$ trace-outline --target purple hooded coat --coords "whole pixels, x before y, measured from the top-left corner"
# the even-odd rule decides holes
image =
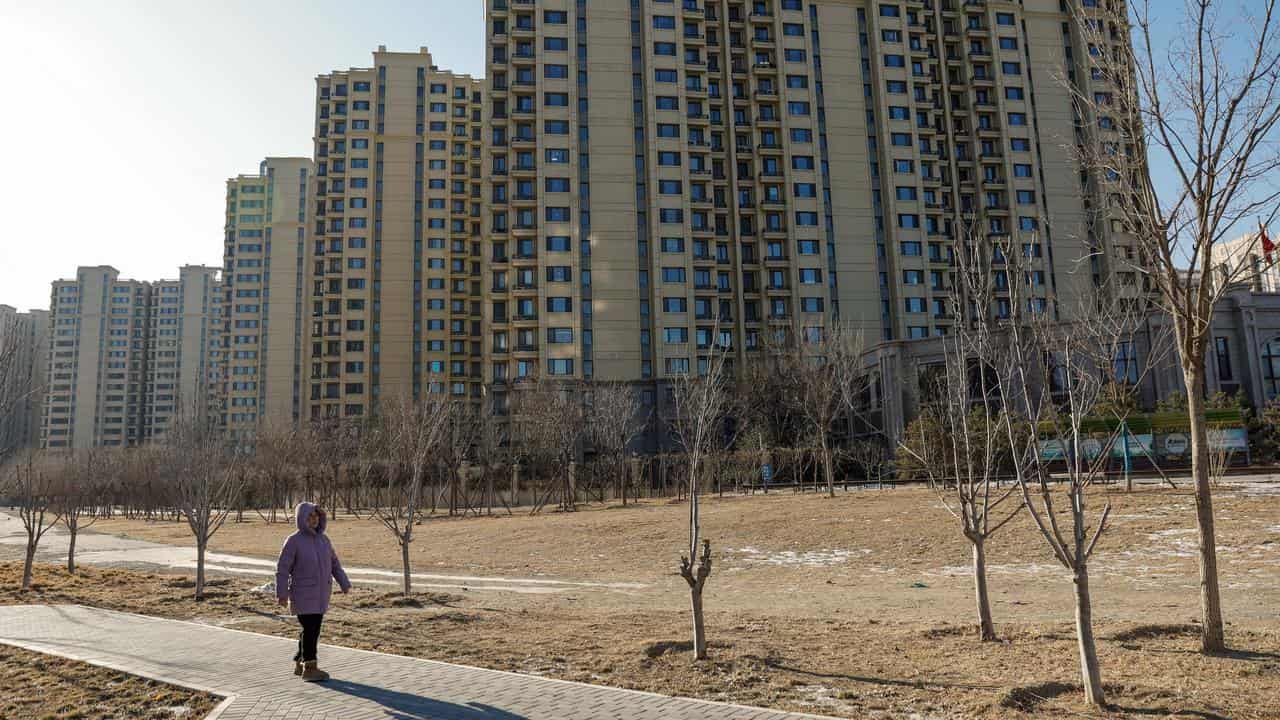
[[[334,578],[345,592],[351,585],[328,538],[324,533],[328,519],[322,515],[315,531],[307,527],[307,519],[316,508],[315,504],[304,502],[296,507],[297,532],[290,535],[283,546],[277,566],[276,583],[277,598],[291,600],[293,615],[327,613]]]

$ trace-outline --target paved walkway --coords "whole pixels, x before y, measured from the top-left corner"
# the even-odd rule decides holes
[[[174,571],[191,572],[197,567],[195,547],[171,545],[89,531],[80,532],[77,539],[77,563],[82,565],[119,566],[156,572]],[[583,581],[542,577],[480,576],[414,572],[414,587],[421,590],[434,589],[454,591],[541,594],[600,592],[634,594],[646,590],[648,586],[641,583]],[[256,558],[210,551],[206,556],[206,570],[212,573],[263,578],[274,581],[276,561],[270,558]],[[26,536],[19,518],[0,510],[0,559],[20,559],[25,548]],[[345,569],[353,583],[364,586],[401,587],[401,571],[347,565]],[[37,562],[64,563],[70,536],[62,526],[54,526],[43,539],[38,549]],[[292,529],[281,525],[280,540]]]
[[[80,606],[19,606],[0,606],[0,643],[71,658],[227,697],[210,717],[225,720],[268,718],[275,720],[341,719],[458,720],[797,720],[814,716],[676,698],[323,645],[320,664],[335,678],[324,684],[303,683],[292,675],[293,641],[258,634]]]

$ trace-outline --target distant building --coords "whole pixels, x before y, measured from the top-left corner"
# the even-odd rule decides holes
[[[334,71],[316,78],[315,131],[315,213],[307,255],[304,306],[308,322],[303,347],[306,388],[301,417],[313,419],[369,415],[379,396],[423,398],[429,392],[479,398],[482,379],[484,252],[481,234],[482,140],[481,81],[438,68],[425,48],[416,53],[389,52],[380,46],[370,67]],[[537,140],[531,125],[522,152],[532,158]],[[532,270],[510,282],[538,284]],[[507,246],[491,251],[506,260]],[[537,302],[530,300],[526,311],[534,315]],[[525,190],[535,194],[532,176]]]
[[[4,411],[0,419],[0,454],[16,449],[38,445],[44,392],[49,318],[48,311],[38,309],[23,313],[8,305],[0,305],[0,354],[13,364],[0,374],[0,404]]]
[[[303,290],[306,285],[306,234],[315,172],[310,158],[270,157],[263,160],[256,175],[241,175],[227,180],[223,280],[224,294],[224,339],[226,368],[223,390],[226,400],[223,419],[231,440],[252,437],[259,422],[292,423],[299,417],[301,397],[301,347],[306,324]]]
[[[48,380],[40,432],[40,447],[50,449],[125,446],[136,446],[162,435],[179,414],[219,403],[208,394],[217,390],[222,367],[221,330],[221,295],[216,267],[183,266],[176,281],[146,282],[119,278],[119,272],[111,266],[79,267],[75,278],[53,282],[49,320],[50,330],[46,369]]]
[[[1229,290],[1216,307],[1208,351],[1205,394],[1223,393],[1242,396],[1247,405],[1257,408],[1280,397],[1280,292],[1262,292],[1241,284]],[[943,363],[942,338],[924,341],[882,343],[871,350],[867,359],[873,376],[872,401],[873,419],[892,438],[899,437],[907,425],[919,412],[921,400],[921,379]],[[1138,372],[1148,360],[1151,337],[1157,336],[1160,325],[1168,320],[1159,314],[1152,314],[1147,332],[1138,334],[1132,344],[1123,348],[1124,361],[1139,381],[1139,405],[1151,409],[1160,401],[1185,391],[1175,352],[1167,352],[1150,372]]]
[[[1269,251],[1264,245],[1274,242],[1277,236],[1274,231],[1266,231],[1267,243],[1262,242],[1262,232],[1253,232],[1230,241],[1214,244],[1212,248],[1211,262],[1221,275],[1237,274],[1236,281],[1249,285],[1254,291],[1270,293],[1280,292],[1280,269],[1277,265],[1280,260],[1280,249],[1273,248]]]

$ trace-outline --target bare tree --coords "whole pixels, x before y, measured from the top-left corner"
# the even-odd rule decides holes
[[[586,430],[586,415],[578,388],[544,375],[521,384],[514,393],[516,409],[515,424],[516,440],[521,450],[529,460],[532,471],[552,472],[557,475],[535,503],[532,512],[539,512],[554,496],[559,495],[561,510],[576,510],[576,486],[569,466],[576,461],[581,441]]]
[[[1219,428],[1213,428],[1208,431],[1207,438],[1209,446],[1209,471],[1211,483],[1215,486],[1220,485],[1230,467],[1234,453],[1233,449],[1229,441],[1229,435],[1226,430]]]
[[[862,335],[846,323],[832,321],[825,327],[807,329],[804,335],[788,343],[783,365],[795,379],[796,391],[792,396],[796,415],[803,419],[805,429],[816,446],[828,495],[835,496],[835,460],[837,437],[837,424],[846,409],[845,395],[860,395],[866,386],[867,376],[862,370],[863,344]]]
[[[233,510],[244,480],[238,465],[243,461],[223,439],[222,434],[211,421],[206,409],[201,402],[195,402],[189,411],[183,413],[166,433],[155,458],[166,492],[168,503],[185,521],[195,540],[197,557],[194,598],[198,601],[204,599],[205,579],[205,558],[209,543]],[[152,452],[144,447],[131,451],[139,454]]]
[[[492,508],[501,502],[511,514],[511,506],[497,494],[495,478],[510,478],[513,459],[510,438],[510,425],[505,418],[507,411],[505,395],[500,395],[485,386],[479,409],[479,425],[475,439],[475,453],[483,475],[487,505]],[[518,500],[513,496],[510,504],[515,504]]]
[[[102,493],[108,486],[109,481],[119,473],[119,455],[107,448],[87,448],[57,457],[59,485],[57,500],[61,522],[68,535],[67,568],[68,573],[74,574],[76,570],[75,559],[76,546],[79,533],[95,524],[99,516],[95,511],[99,506]]]
[[[303,460],[305,440],[300,437],[305,431],[291,423],[264,421],[256,429],[253,441],[252,466],[244,468],[246,472],[255,473],[260,480],[260,489],[265,492],[268,509],[264,519],[271,524],[279,520],[278,511],[282,508],[287,510],[296,472]]]
[[[862,469],[865,479],[869,482],[873,481],[880,485],[893,467],[884,443],[876,439],[853,440],[850,445],[849,456],[853,463]]]
[[[1217,561],[1204,398],[1206,352],[1216,303],[1231,284],[1252,278],[1275,262],[1273,250],[1259,235],[1225,259],[1217,247],[1261,218],[1264,226],[1275,219],[1280,192],[1280,22],[1277,0],[1236,3],[1214,0],[1184,0],[1176,10],[1164,1],[1155,6],[1174,16],[1177,32],[1156,33],[1153,7],[1148,0],[1079,6],[1076,25],[1090,51],[1074,74],[1090,82],[1068,84],[1076,94],[1081,128],[1095,134],[1097,142],[1079,143],[1082,160],[1101,202],[1092,228],[1121,229],[1113,243],[1133,242],[1138,251],[1133,258],[1101,258],[1140,278],[1174,328],[1182,378],[1187,396],[1198,533],[1203,652],[1225,650]],[[1147,167],[1166,168],[1162,187],[1151,182]]]
[[[625,383],[610,383],[596,382],[587,387],[587,414],[589,430],[597,449],[605,457],[605,463],[614,471],[618,498],[626,505],[629,476],[627,469],[627,450],[644,429],[648,419],[635,388]]]
[[[1132,303],[1084,300],[1070,322],[1055,322],[1044,315],[1016,314],[1005,326],[1010,348],[998,361],[998,396],[1004,409],[999,418],[1014,459],[1013,468],[1024,506],[1058,562],[1072,573],[1078,650],[1086,703],[1103,708],[1106,704],[1093,629],[1089,562],[1107,527],[1111,503],[1105,503],[1100,514],[1091,513],[1090,492],[1103,479],[1115,434],[1103,443],[1089,437],[1085,422],[1106,398],[1108,385],[1124,382],[1129,370],[1114,365],[1118,349],[1135,340],[1140,316]],[[1054,501],[1064,494],[1068,506],[1064,513]],[[1112,297],[1105,287],[1098,297]]]
[[[16,502],[18,513],[26,535],[24,562],[21,587],[22,592],[30,591],[35,556],[40,542],[45,534],[60,521],[56,499],[56,480],[54,470],[46,460],[34,451],[29,450],[12,463],[5,493]]]
[[[404,396],[383,401],[373,423],[363,435],[362,453],[368,461],[366,476],[372,479],[374,463],[380,460],[386,463],[382,477],[372,485],[374,515],[395,537],[401,549],[403,580],[403,595],[411,595],[411,565],[409,552],[416,526],[421,520],[425,506],[425,478],[444,441],[453,407],[447,396],[442,393],[430,393],[419,401]]]
[[[31,348],[24,347],[23,324],[16,316],[5,314],[0,316],[0,465],[11,454],[24,445],[25,438],[19,438],[15,430],[19,427],[18,418],[26,411],[28,399],[44,390],[38,386],[26,354]],[[44,359],[38,356],[36,362],[40,362]]]
[[[937,426],[937,436],[923,441],[910,435],[897,442],[899,452],[909,456],[927,479],[948,512],[957,520],[964,538],[970,543],[979,636],[982,641],[996,641],[988,591],[986,563],[986,542],[1021,511],[1020,502],[1005,504],[1010,498],[1017,498],[1017,485],[1000,488],[999,479],[1011,462],[1011,452],[1001,417],[1004,413],[997,368],[1019,361],[1007,356],[1011,348],[1007,336],[999,327],[1007,307],[998,301],[1008,295],[1006,282],[998,279],[1012,275],[1015,283],[1021,283],[1019,254],[1008,257],[1008,248],[978,233],[966,233],[956,247],[957,265],[949,300],[959,315],[950,333],[939,340],[944,360],[941,373],[924,386],[923,415]]]
[[[732,407],[732,388],[726,365],[727,350],[713,345],[698,372],[674,376],[670,381],[673,404],[670,426],[673,438],[684,452],[686,461],[689,510],[688,521],[688,553],[680,558],[680,573],[690,588],[693,625],[693,644],[696,660],[704,660],[707,656],[707,649],[703,605],[703,593],[712,568],[712,558],[709,540],[700,538],[700,493],[709,456],[729,444],[729,418]]]

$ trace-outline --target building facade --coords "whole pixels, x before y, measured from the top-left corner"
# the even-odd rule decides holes
[[[223,297],[225,370],[222,392],[225,402],[223,421],[232,442],[250,438],[260,423],[291,424],[299,418],[302,397],[301,354],[305,326],[303,290],[305,283],[308,220],[314,183],[314,165],[309,158],[269,158],[263,160],[257,174],[238,176],[227,181],[224,234]]]
[[[36,309],[23,313],[8,305],[0,305],[0,359],[5,365],[0,371],[0,445],[0,456],[17,448],[38,447],[45,386],[49,321],[49,311]]]
[[[1115,119],[1082,115],[1073,105],[1074,91],[1106,95],[1105,81],[1087,68],[1091,47],[1059,0],[1012,3],[839,0],[534,0],[487,0],[484,159],[485,380],[497,386],[528,375],[650,382],[699,369],[712,345],[731,349],[738,358],[758,347],[762,333],[787,331],[804,338],[836,317],[882,342],[945,335],[955,312],[949,305],[956,243],[985,239],[1025,253],[1033,309],[1065,314],[1133,260],[1132,245],[1102,210],[1109,185],[1081,172],[1075,144],[1115,142]],[[992,311],[1010,312],[1006,298]]]
[[[421,397],[431,391],[472,398],[481,395],[482,330],[481,153],[481,82],[437,68],[428,52],[398,53],[379,48],[370,67],[338,71],[317,77],[315,128],[315,192],[311,239],[306,249],[305,330],[302,349],[306,388],[302,416],[311,419],[360,416],[369,412],[379,396]]]
[[[1240,283],[1228,289],[1215,307],[1206,365],[1204,395],[1219,393],[1238,397],[1247,405],[1258,409],[1280,398],[1280,293],[1257,290],[1248,283]],[[926,377],[936,377],[936,370],[946,362],[941,338],[915,342],[895,341],[878,344],[867,354],[868,369],[874,379],[871,406],[874,420],[890,439],[899,438],[908,424],[920,413]],[[1136,381],[1138,406],[1151,411],[1161,400],[1186,392],[1176,353],[1167,347],[1152,354],[1153,339],[1162,346],[1171,338],[1167,317],[1155,310],[1143,330],[1126,343],[1125,362]]]
[[[133,447],[159,436],[186,407],[197,408],[218,402],[208,395],[221,366],[221,293],[217,279],[218,268],[188,266],[181,269],[178,280],[153,283],[119,278],[119,271],[109,266],[79,267],[75,279],[57,280],[52,285],[46,391],[40,435],[40,447],[51,449],[76,449],[101,446]]]
[[[1263,246],[1263,231],[1243,235],[1233,240],[1214,244],[1211,251],[1211,261],[1219,276],[1234,277],[1237,281],[1247,283],[1255,292],[1272,293],[1280,292],[1280,251]],[[1267,242],[1273,242],[1277,237],[1276,232],[1266,232]]]
[[[223,338],[224,326],[224,292],[217,267],[185,266],[180,269],[178,280],[163,280],[151,284],[149,296],[146,383],[143,405],[143,442],[159,438],[179,419],[193,413],[202,413],[207,421],[219,425],[222,420],[226,362]]]

